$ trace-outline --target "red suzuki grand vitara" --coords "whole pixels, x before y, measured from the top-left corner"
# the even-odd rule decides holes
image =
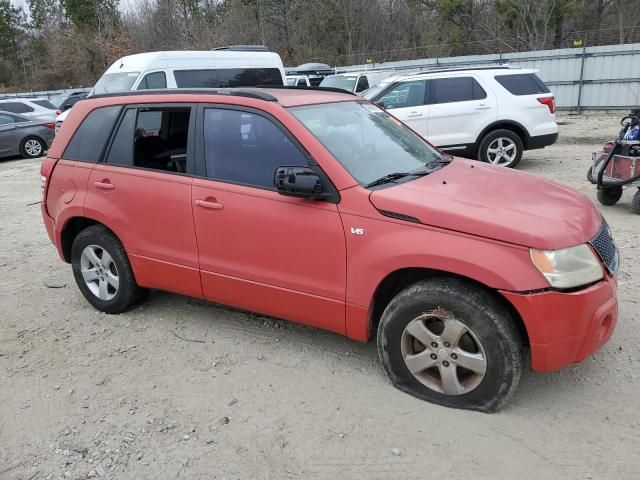
[[[514,394],[528,355],[535,371],[551,371],[585,359],[608,340],[617,322],[616,277],[619,256],[607,224],[587,198],[563,186],[526,174],[444,155],[388,113],[358,97],[328,90],[256,89],[140,92],[92,97],[75,105],[42,164],[43,217],[46,228],[62,259],[71,264],[79,289],[93,306],[106,313],[122,313],[141,299],[145,288],[167,290],[326,329],[364,342],[376,334],[381,361],[392,384],[416,397],[449,406],[494,412]]]

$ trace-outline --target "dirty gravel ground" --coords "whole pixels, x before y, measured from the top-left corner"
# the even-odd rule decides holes
[[[551,375],[527,374],[511,406],[494,415],[452,410],[419,401],[390,387],[379,364],[374,344],[359,344],[329,333],[235,311],[163,292],[154,292],[143,306],[121,316],[107,316],[92,309],[77,290],[68,265],[60,262],[39,218],[39,161],[7,160],[0,162],[0,479],[86,478],[151,479],[339,478],[344,479],[436,478],[525,479],[636,479],[640,465],[639,375],[640,217],[629,214],[630,192],[615,206],[601,209],[613,228],[624,259],[620,282],[621,321],[610,343],[586,362]],[[560,143],[544,150],[526,153],[520,169],[566,183],[595,200],[595,189],[584,180],[591,152],[617,133],[617,116],[602,115],[562,118]],[[67,285],[62,288],[46,288],[43,281],[54,279]]]

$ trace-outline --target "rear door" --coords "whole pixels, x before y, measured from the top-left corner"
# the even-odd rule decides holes
[[[497,119],[497,105],[495,96],[488,87],[472,75],[460,75],[448,77],[434,78],[429,80],[429,97],[428,140],[433,144],[440,147],[456,147],[475,144],[482,130]]]
[[[260,110],[217,106],[203,106],[201,112],[202,124],[199,132],[201,151],[198,157],[205,178],[194,178],[192,197],[204,296],[209,300],[311,325],[345,334],[346,249],[343,226],[335,203],[282,196],[275,191],[273,180],[276,169],[281,166],[309,166],[310,156],[275,119]]]
[[[380,104],[390,113],[409,126],[419,134],[426,138],[428,135],[428,129],[429,107],[425,102],[428,97],[427,82],[423,79],[397,83],[385,92],[376,102]]]
[[[123,243],[132,265],[138,283],[145,287],[162,289],[197,297],[202,297],[199,277],[197,252],[191,205],[191,189],[193,170],[193,128],[195,112],[191,105],[170,104],[166,105],[153,105],[125,106],[102,162],[97,164],[90,174],[85,210],[87,216],[101,221],[111,228]]]

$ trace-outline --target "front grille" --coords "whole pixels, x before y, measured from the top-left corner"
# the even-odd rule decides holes
[[[611,274],[615,274],[618,270],[619,264],[619,253],[612,237],[610,229],[606,221],[603,221],[603,225],[597,234],[589,242],[596,251],[604,263]]]

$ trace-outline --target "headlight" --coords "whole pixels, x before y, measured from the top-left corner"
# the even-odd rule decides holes
[[[603,278],[604,274],[602,265],[592,250],[587,244],[556,250],[542,250],[530,249],[530,255],[533,263],[541,273],[545,276],[551,287],[562,289],[573,288],[595,282]]]

